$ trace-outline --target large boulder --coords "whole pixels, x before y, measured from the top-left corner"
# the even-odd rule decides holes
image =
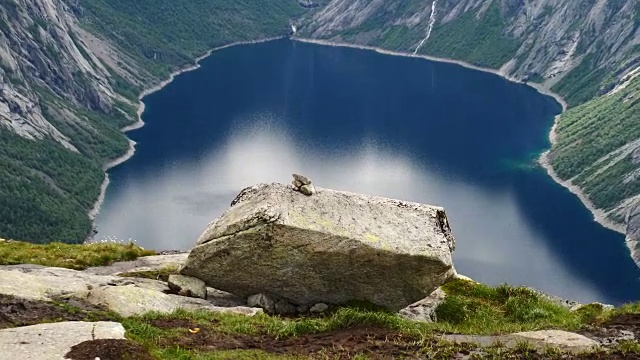
[[[262,184],[243,190],[223,215],[208,226],[191,252],[180,273],[202,279],[209,286],[243,296],[259,294],[271,294],[297,305],[313,305],[317,303],[341,304],[351,300],[365,300],[397,311],[427,296],[454,275],[451,253],[454,249],[454,242],[444,209],[426,205],[358,194],[318,188],[313,196],[306,196],[289,186],[278,184]]]

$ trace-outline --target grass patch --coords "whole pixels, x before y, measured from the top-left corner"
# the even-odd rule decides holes
[[[447,294],[446,300],[438,307],[436,312],[439,322],[433,325],[441,331],[465,334],[498,334],[546,329],[576,330],[586,324],[587,320],[592,320],[602,315],[604,311],[601,307],[588,309],[582,312],[572,312],[568,309],[543,298],[531,290],[521,287],[512,287],[505,285],[493,287],[462,280],[455,280],[442,287]]]
[[[120,261],[130,261],[142,256],[155,255],[154,251],[143,249],[133,244],[102,243],[79,245],[74,245],[61,243],[37,244],[0,239],[0,265],[32,264],[81,270],[94,266],[104,266]]]

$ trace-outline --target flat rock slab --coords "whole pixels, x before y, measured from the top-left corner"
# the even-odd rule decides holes
[[[0,294],[12,296],[23,299],[38,301],[49,301],[60,297],[86,300],[90,303],[97,306],[105,306],[121,315],[126,316],[154,311],[169,313],[179,308],[194,309],[204,309],[217,312],[231,312],[252,315],[261,310],[244,307],[247,302],[232,295],[212,288],[207,289],[209,296],[209,301],[168,294],[169,289],[166,283],[150,279],[122,277],[107,275],[97,275],[82,271],[34,265],[0,266]]]
[[[12,266],[0,267],[0,294],[9,295],[32,300],[50,300],[55,297],[77,292],[85,291],[95,286],[106,285],[110,283],[115,284],[130,280],[122,278],[93,275],[74,270],[33,265],[20,265],[18,266]]]
[[[117,275],[123,273],[133,272],[154,271],[170,268],[180,268],[185,263],[189,253],[180,253],[181,254],[147,256],[141,257],[132,261],[118,262],[108,266],[94,267],[89,268],[83,271],[85,272],[98,275]]]
[[[443,208],[384,198],[318,188],[315,196],[307,197],[284,184],[261,184],[242,191],[223,215],[208,226],[189,255],[182,274],[202,279],[209,286],[245,297],[262,293],[275,295],[297,305],[312,305],[318,303],[341,304],[354,299],[365,300],[397,311],[427,296],[455,274],[451,256],[454,246],[454,240]]]
[[[443,339],[459,343],[473,343],[483,347],[488,347],[500,344],[509,348],[513,348],[524,342],[529,344],[540,350],[543,350],[548,347],[557,348],[563,351],[575,352],[579,352],[591,350],[599,346],[598,342],[582,335],[570,332],[558,330],[542,330],[538,331],[524,332],[505,335],[490,336],[476,335],[442,335]]]
[[[559,348],[563,350],[576,351],[590,350],[600,345],[597,341],[593,340],[582,335],[570,332],[558,330],[542,330],[540,331],[536,331],[516,333],[511,335],[510,336],[517,340],[525,341],[536,346],[549,346]]]
[[[121,324],[113,322],[63,322],[57,323],[44,324],[0,330],[0,358],[4,359],[27,360],[62,360],[66,354],[70,351],[71,347],[84,341],[100,339],[124,339],[125,330]]]
[[[152,311],[163,313],[171,313],[179,309],[196,310],[205,310],[217,312],[228,312],[252,316],[261,311],[261,309],[242,307],[223,307],[215,306],[206,300],[175,295],[161,292],[146,288],[138,287],[134,285],[126,286],[110,286],[97,288],[90,291],[84,300],[93,305],[106,307],[115,312],[125,317],[143,314]]]

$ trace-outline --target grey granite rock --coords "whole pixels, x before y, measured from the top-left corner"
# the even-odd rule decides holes
[[[105,307],[123,316],[129,316],[140,315],[152,311],[163,313],[171,313],[178,309],[197,310],[206,310],[216,312],[228,312],[252,316],[259,312],[259,309],[244,307],[218,307],[205,300],[197,298],[191,298],[172,294],[168,294],[150,289],[138,287],[133,285],[126,286],[110,286],[94,289],[89,292],[84,300],[91,304]]]
[[[207,299],[207,289],[205,284],[202,280],[195,278],[187,276],[181,275],[170,275],[168,279],[168,285],[170,289],[180,295],[204,299]]]
[[[311,197],[303,196],[283,184],[262,184],[243,190],[224,214],[208,226],[191,252],[181,274],[201,278],[209,286],[242,296],[269,293],[297,305],[311,305],[321,302],[335,304],[341,304],[354,299],[365,300],[397,311],[427,296],[455,274],[451,256],[455,243],[443,208],[353,193],[317,188],[317,194]]]
[[[488,336],[478,335],[441,335],[444,340],[460,343],[473,343],[483,347],[487,347],[499,345],[514,349],[522,343],[526,343],[539,350],[543,351],[549,348],[556,348],[562,351],[573,352],[581,352],[591,350],[599,346],[598,342],[582,335],[570,332],[558,330],[543,330],[539,331],[524,332],[505,335]]]
[[[323,303],[317,303],[310,308],[310,312],[313,313],[322,313],[328,310],[329,306],[327,304]]]
[[[437,322],[436,310],[439,305],[446,299],[446,293],[442,289],[438,288],[431,294],[427,297],[399,311],[401,316],[413,321],[426,322]]]
[[[117,275],[123,273],[133,272],[152,271],[167,269],[178,269],[184,264],[188,256],[188,253],[181,253],[177,254],[149,256],[141,257],[135,260],[131,261],[118,262],[107,266],[93,267],[84,270],[84,272],[99,275]]]
[[[307,196],[311,196],[316,194],[316,190],[314,186],[312,185],[304,185],[300,187],[299,191],[305,195]]]
[[[125,339],[125,330],[121,324],[113,322],[58,322],[0,330],[0,359],[31,360],[62,360],[66,354],[70,351],[71,347],[85,341],[101,339]]]
[[[254,294],[256,295],[249,296],[247,300],[247,305],[251,307],[257,307],[262,308],[265,312],[269,314],[282,315],[292,315],[297,313],[297,309],[296,306],[288,302],[287,300],[270,295],[266,294]]]
[[[307,177],[302,175],[296,174],[292,174],[293,177],[295,182],[299,182],[301,184],[300,186],[304,185],[308,185],[312,184],[312,181]]]

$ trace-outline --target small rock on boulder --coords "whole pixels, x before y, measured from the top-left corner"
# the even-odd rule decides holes
[[[311,306],[317,303],[342,304],[352,300],[363,300],[397,311],[427,296],[455,274],[451,254],[455,243],[443,208],[358,194],[318,188],[315,196],[301,196],[290,187],[282,184],[263,184],[243,190],[224,214],[209,225],[191,252],[181,273],[204,280],[208,286],[246,297],[256,294],[269,293],[297,305]]]

